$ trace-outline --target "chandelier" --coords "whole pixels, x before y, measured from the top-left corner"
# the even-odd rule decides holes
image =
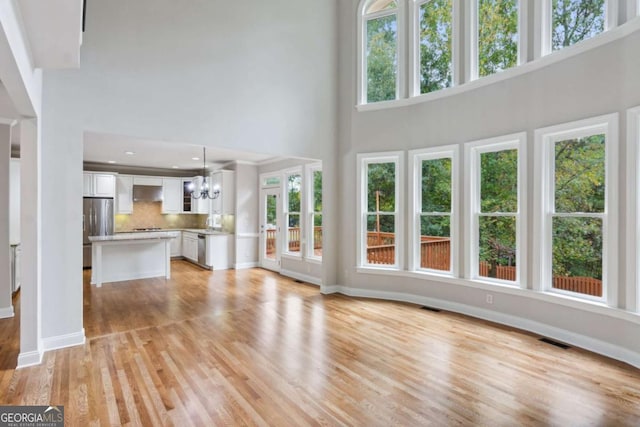
[[[194,188],[191,193],[191,196],[195,199],[217,199],[220,195],[220,188],[216,185],[210,190],[207,176],[206,165],[206,150],[203,146],[203,166],[202,175],[203,179],[199,188]]]

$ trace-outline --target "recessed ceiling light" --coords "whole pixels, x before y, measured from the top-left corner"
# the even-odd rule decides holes
[[[174,165],[174,166],[171,167],[174,169],[179,169],[179,167]]]
[[[197,161],[201,159],[198,157],[192,157],[192,160]]]
[[[109,161],[106,162],[110,164],[114,164],[117,162],[113,160],[109,160]]]
[[[128,155],[133,155],[136,153],[132,151],[125,151],[125,154]]]

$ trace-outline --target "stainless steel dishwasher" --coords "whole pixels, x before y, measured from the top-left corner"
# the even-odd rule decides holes
[[[198,234],[198,262],[201,266],[205,266],[207,265],[206,240],[206,235],[202,234]]]

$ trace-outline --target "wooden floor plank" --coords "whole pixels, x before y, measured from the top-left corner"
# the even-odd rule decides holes
[[[561,425],[640,426],[640,370],[574,347],[565,350],[539,342],[534,334],[447,312],[429,312],[411,304],[351,298],[339,295],[321,295],[317,287],[299,283],[262,269],[210,272],[181,261],[173,261],[171,280],[160,278],[108,284],[99,289],[89,285],[89,271],[84,273],[84,325],[88,340],[85,345],[46,353],[42,365],[15,371],[19,342],[19,300],[14,300],[18,317],[0,321],[0,404],[64,404],[68,425],[253,425],[259,426],[276,425],[511,425],[534,426]]]

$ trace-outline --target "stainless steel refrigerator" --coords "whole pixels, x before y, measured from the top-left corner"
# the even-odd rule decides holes
[[[114,232],[114,198],[83,198],[83,268],[91,267],[92,261],[91,243],[88,238],[90,236],[97,236],[112,235]]]

